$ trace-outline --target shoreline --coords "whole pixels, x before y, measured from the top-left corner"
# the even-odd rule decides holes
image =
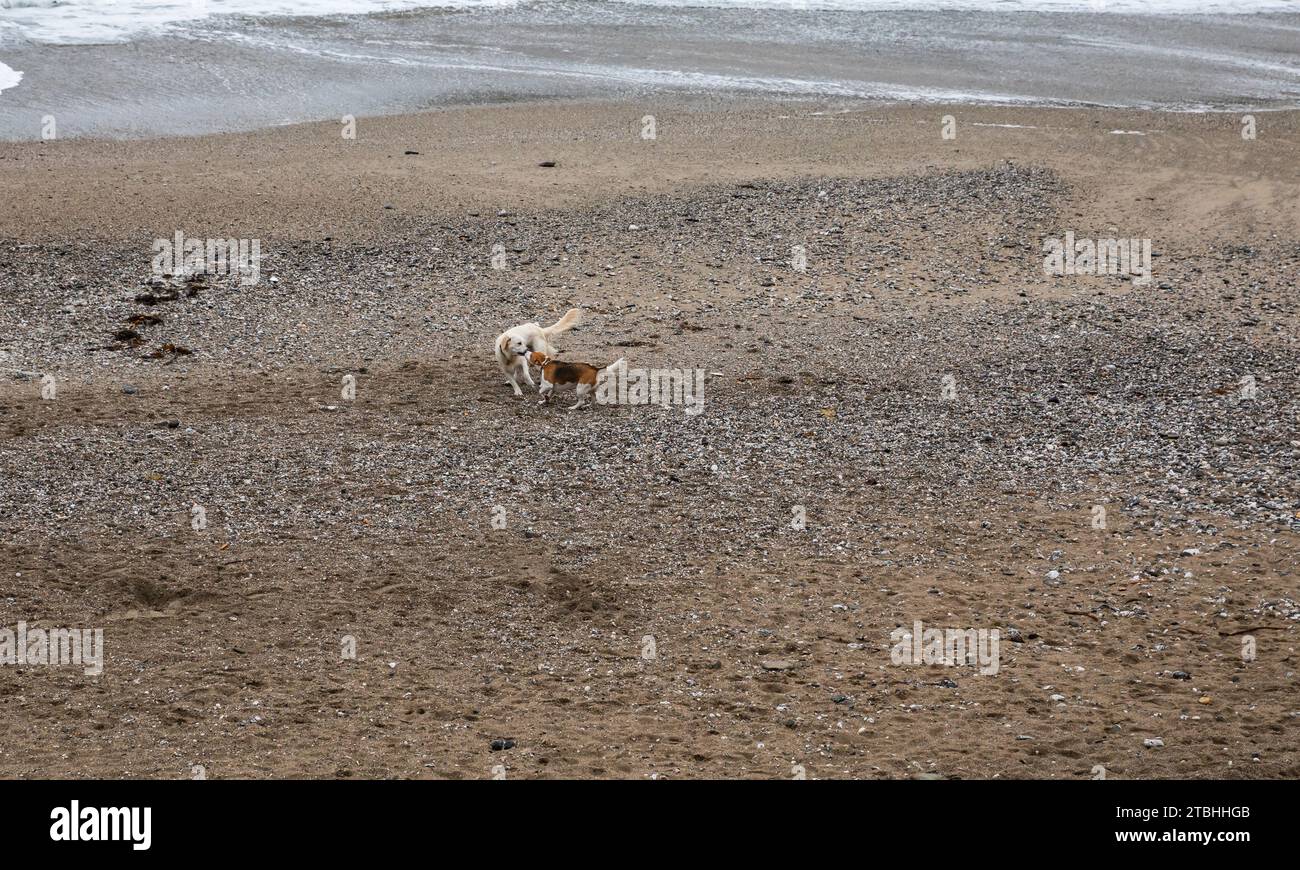
[[[472,111],[512,106],[530,107],[632,104],[669,104],[696,109],[714,109],[722,105],[741,108],[776,105],[820,107],[820,115],[838,115],[873,111],[906,110],[922,111],[1005,110],[1083,112],[1101,112],[1132,117],[1155,116],[1225,116],[1291,114],[1300,113],[1300,103],[1280,105],[1196,105],[1190,106],[1132,105],[1011,97],[982,99],[938,98],[870,98],[856,96],[728,93],[711,95],[665,93],[652,93],[636,99],[613,97],[553,96],[524,97],[503,95],[466,98],[420,109],[401,109],[353,116],[358,122],[422,116],[441,112]],[[157,141],[177,141],[251,135],[285,129],[329,125],[337,122],[332,117],[299,119],[237,128],[183,132],[142,132],[132,135],[108,135],[101,133],[77,133],[42,139],[38,136],[0,138],[0,146],[47,145],[56,142],[97,143],[143,143]]]
[[[828,16],[802,11],[578,3],[487,9],[429,10],[342,19],[280,18],[210,21],[121,43],[57,46],[5,45],[0,60],[24,74],[21,83],[0,93],[0,140],[29,142],[43,135],[43,118],[55,117],[62,137],[145,138],[261,129],[324,118],[388,116],[432,108],[544,100],[836,99],[883,105],[914,103],[1204,111],[1257,111],[1300,108],[1300,70],[1294,63],[1294,38],[1300,13],[1152,16],[1071,12],[843,12]]]

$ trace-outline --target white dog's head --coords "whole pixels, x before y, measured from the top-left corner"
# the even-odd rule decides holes
[[[513,336],[508,334],[502,336],[500,342],[500,349],[503,357],[510,358],[526,354],[530,351],[529,342],[523,338],[517,335]]]

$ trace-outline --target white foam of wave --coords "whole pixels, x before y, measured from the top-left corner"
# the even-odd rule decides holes
[[[60,44],[121,42],[144,30],[222,15],[279,16],[317,16],[378,13],[427,8],[466,9],[571,3],[576,0],[0,0],[0,28],[11,30],[29,41]],[[1145,14],[1217,14],[1292,11],[1300,13],[1300,0],[585,0],[593,4],[612,2],[645,7],[852,11],[950,10],[1011,12],[1034,11],[1062,11]]]
[[[8,24],[28,41],[55,44],[89,44],[128,41],[134,34],[170,25],[197,21],[220,15],[275,16],[305,17],[406,11],[421,8],[443,8],[466,9],[517,5],[521,0],[0,0],[0,25]]]
[[[14,70],[0,61],[0,92],[18,85],[23,76],[23,72]]]

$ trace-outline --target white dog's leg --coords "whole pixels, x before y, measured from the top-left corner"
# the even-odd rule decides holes
[[[517,375],[517,365],[512,365],[510,369],[507,372],[508,383],[512,386],[515,396],[522,396],[523,392],[518,382]]]

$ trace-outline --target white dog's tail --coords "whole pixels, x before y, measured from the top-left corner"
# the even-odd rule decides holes
[[[560,320],[550,326],[541,328],[548,341],[553,336],[567,331],[580,322],[582,317],[582,311],[577,308],[570,308],[563,316]]]

